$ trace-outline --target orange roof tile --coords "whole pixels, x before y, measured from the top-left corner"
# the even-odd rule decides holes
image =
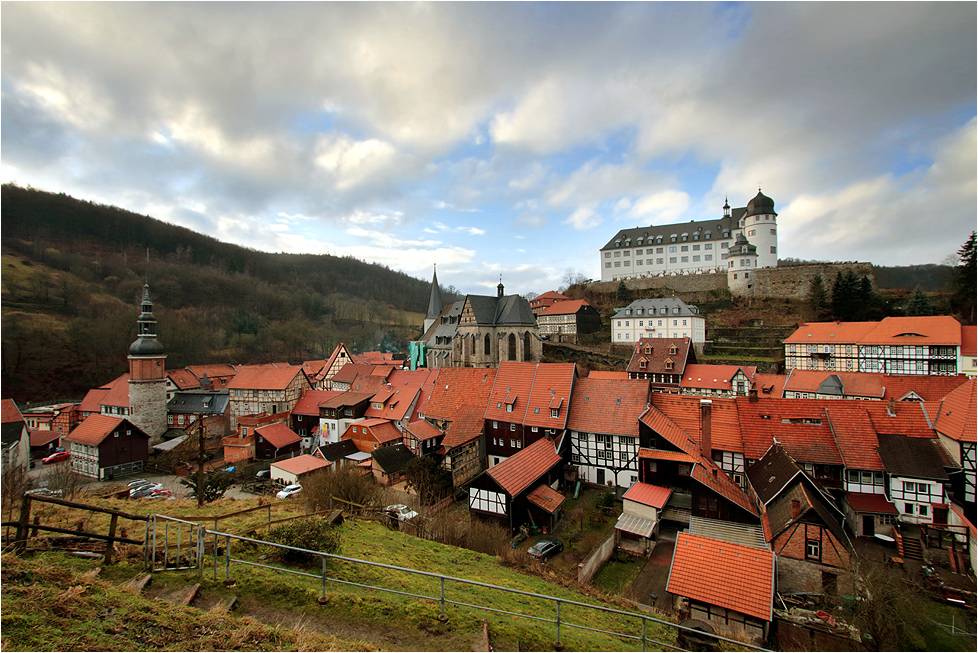
[[[550,439],[545,438],[535,442],[494,466],[490,468],[487,472],[506,493],[513,497],[518,495],[524,490],[561,462],[561,458],[554,449],[554,444]]]
[[[424,420],[417,420],[408,424],[405,430],[420,440],[425,440],[442,435],[442,431],[436,427]]]
[[[742,370],[751,382],[756,372],[756,366],[751,367],[732,365],[690,364],[685,367],[680,384],[682,388],[727,390],[732,389],[732,379],[738,370]]]
[[[680,532],[677,538],[673,559],[667,584],[667,591],[690,599],[733,610],[754,617],[768,621],[772,620],[774,587],[774,554],[769,551]]]
[[[640,417],[640,421],[682,451],[694,457],[699,455],[699,445],[683,430],[661,412],[653,405],[646,410],[644,414]]]
[[[646,483],[636,482],[623,494],[623,499],[634,501],[641,504],[657,508],[661,510],[667,503],[672,493],[671,489],[661,487]]]
[[[0,403],[2,410],[0,410],[0,423],[23,422],[24,420],[21,413],[13,399],[7,398],[9,399],[3,399]]]
[[[695,463],[698,459],[687,453],[655,449],[639,448],[639,458],[657,460],[665,460],[682,462]]]
[[[484,407],[476,404],[471,406],[462,406],[455,411],[454,416],[446,431],[446,435],[442,444],[448,450],[469,442],[481,436],[483,432],[485,422],[483,418]]]
[[[273,446],[279,448],[302,441],[301,437],[282,422],[278,422],[267,426],[257,428],[255,432]]]
[[[640,338],[634,348],[626,372],[631,373],[659,373],[680,374],[687,366],[687,362],[690,358],[691,338]],[[667,361],[671,361],[671,367],[667,367]]]
[[[897,345],[961,345],[961,325],[955,318],[948,316],[919,316],[917,317],[886,317],[873,329],[860,340],[860,344]]]
[[[590,305],[586,300],[565,300],[546,306],[539,311],[538,315],[542,316],[549,315],[564,315],[576,313],[584,307],[589,307]]]
[[[338,396],[344,393],[337,391],[329,391],[305,390],[303,394],[292,411],[293,414],[318,416],[320,413],[319,408],[321,403]]]
[[[880,471],[884,468],[877,452],[878,440],[874,426],[862,402],[835,401],[825,408],[831,430],[835,437],[840,454],[846,467],[856,469]]]
[[[106,394],[101,397],[101,405],[128,408],[129,406],[129,374],[126,373],[113,382],[112,386]]]
[[[319,469],[329,467],[332,463],[314,456],[306,454],[303,454],[298,456],[273,463],[271,465],[290,473],[298,475],[304,474]]]
[[[953,390],[966,383],[969,377],[962,375],[924,375],[887,375],[884,382],[885,388],[883,399],[901,401],[911,393],[917,395],[922,401],[940,401]]]
[[[816,393],[823,382],[831,376],[837,376],[843,385],[845,395],[849,396],[868,397],[879,399],[883,397],[886,376],[881,373],[849,372],[837,372],[825,370],[811,370],[793,369],[789,374],[784,385],[784,391]]]
[[[743,443],[741,435],[740,418],[734,398],[711,398],[711,437],[713,449],[738,453],[743,451]],[[701,398],[693,396],[684,396],[662,393],[652,393],[652,404],[694,440],[698,447],[702,442]]]
[[[843,465],[842,458],[827,422],[825,407],[840,400],[777,399],[762,398],[753,403],[747,398],[736,398],[740,419],[745,459],[759,460],[776,439],[780,443],[794,460],[818,464]]]
[[[961,330],[961,356],[978,356],[978,326],[970,325],[962,325]]]
[[[847,492],[845,497],[854,511],[866,513],[885,514],[898,514],[897,508],[881,494],[875,494]]]
[[[420,392],[420,387],[406,386],[396,388],[385,386],[371,398],[371,403],[364,416],[371,418],[380,418],[398,422],[408,416],[413,407]],[[373,407],[373,403],[382,403],[383,407],[379,409]]]
[[[757,391],[758,395],[762,397],[773,397],[778,398],[783,397],[784,387],[787,379],[787,375],[775,374],[757,373],[754,377],[754,387]]]
[[[535,371],[531,391],[527,403],[527,409],[523,424],[529,426],[534,426],[559,430],[566,428],[568,417],[570,400],[576,377],[576,365],[572,363],[539,363]],[[555,407],[558,411],[557,416],[553,418],[552,411]]]
[[[623,380],[628,379],[628,373],[620,371],[607,371],[591,370],[589,373],[587,378],[594,379],[608,379]]]
[[[192,365],[185,367],[192,373],[199,378],[203,378],[205,374],[212,380],[223,378],[231,379],[237,374],[237,367],[229,364],[217,363],[219,364]]]
[[[178,389],[183,390],[199,388],[201,383],[199,378],[186,368],[169,370],[165,373],[169,379]]]
[[[976,421],[976,391],[978,391],[978,380],[971,378],[968,382],[948,394],[941,403],[938,413],[934,419],[934,427],[936,431],[954,440],[961,442],[976,442],[976,430],[978,430],[978,421]]]
[[[591,376],[576,380],[567,421],[567,428],[580,432],[639,436],[639,419],[646,409],[649,399],[649,386],[646,380],[630,380],[596,379]]]
[[[68,442],[75,442],[81,444],[97,446],[115,429],[125,422],[131,427],[134,432],[148,439],[147,435],[137,428],[128,423],[124,418],[98,414],[94,414],[89,416],[83,421],[64,439]]]
[[[287,388],[297,375],[304,373],[302,367],[276,364],[274,365],[258,365],[242,366],[227,387],[232,389],[253,390],[283,390]]]
[[[912,437],[924,437],[931,438],[936,437],[929,420],[920,402],[896,402],[892,407],[886,402],[865,402],[863,407],[869,415],[877,434],[904,435]]]
[[[473,410],[478,409],[480,421],[486,410],[486,406],[496,378],[496,370],[480,368],[441,368],[434,383],[425,413],[426,417],[434,419],[454,421],[461,411],[468,415]]]
[[[555,302],[561,302],[571,299],[566,296],[556,291],[548,291],[541,294],[529,301],[530,306],[534,308],[544,304],[549,305]]]
[[[500,363],[497,369],[495,381],[488,402],[485,418],[495,420],[518,423],[523,423],[537,365],[536,363],[526,363],[505,361]],[[507,398],[513,399],[512,410],[508,412],[506,402]]]
[[[531,491],[527,498],[530,502],[551,514],[555,513],[565,501],[566,497],[562,494],[544,484]]]
[[[858,343],[877,326],[877,322],[818,322],[816,323],[802,323],[797,330],[782,342],[787,344]]]

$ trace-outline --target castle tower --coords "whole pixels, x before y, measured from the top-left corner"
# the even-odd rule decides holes
[[[137,338],[129,348],[129,387],[130,421],[150,436],[150,444],[158,443],[167,428],[165,357],[164,346],[157,340],[156,333],[157,324],[149,294],[148,282],[144,287],[144,295],[141,305],[141,313],[137,320]]]
[[[758,193],[747,205],[746,210],[740,221],[740,229],[749,242],[756,247],[757,258],[756,267],[776,267],[778,258],[777,239],[777,214],[774,209],[774,200],[762,194],[759,189]]]
[[[426,333],[431,326],[438,318],[443,308],[443,304],[437,279],[436,267],[433,272],[433,277],[429,300],[428,308],[426,316],[423,322],[423,327],[422,334]]]

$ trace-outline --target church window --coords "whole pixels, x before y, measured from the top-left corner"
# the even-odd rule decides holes
[[[484,356],[491,356],[491,339],[489,335],[490,334],[486,334],[484,340]]]
[[[508,354],[508,360],[512,361],[516,361],[516,338],[515,334],[510,333],[508,340],[509,349]]]

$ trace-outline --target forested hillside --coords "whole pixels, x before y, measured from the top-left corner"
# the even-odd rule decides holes
[[[159,337],[167,349],[167,368],[210,362],[249,363],[280,361],[298,362],[323,357],[341,340],[362,351],[377,349],[396,350],[416,334],[427,305],[429,282],[351,258],[322,255],[267,254],[233,245],[145,216],[52,193],[6,185],[2,189],[2,360],[3,396],[25,401],[76,397],[126,371],[127,346],[135,339],[135,320],[144,282],[148,279],[159,325]]]

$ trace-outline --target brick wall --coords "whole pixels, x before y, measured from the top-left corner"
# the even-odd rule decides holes
[[[813,525],[807,525],[807,535],[804,524],[798,524],[775,539],[773,548],[778,557],[778,591],[783,593],[804,592],[823,592],[822,572],[837,575],[838,593],[850,593],[852,589],[851,575],[849,573],[850,556],[844,546],[836,540],[829,530]],[[819,539],[821,543],[821,563],[805,559],[806,538]]]

